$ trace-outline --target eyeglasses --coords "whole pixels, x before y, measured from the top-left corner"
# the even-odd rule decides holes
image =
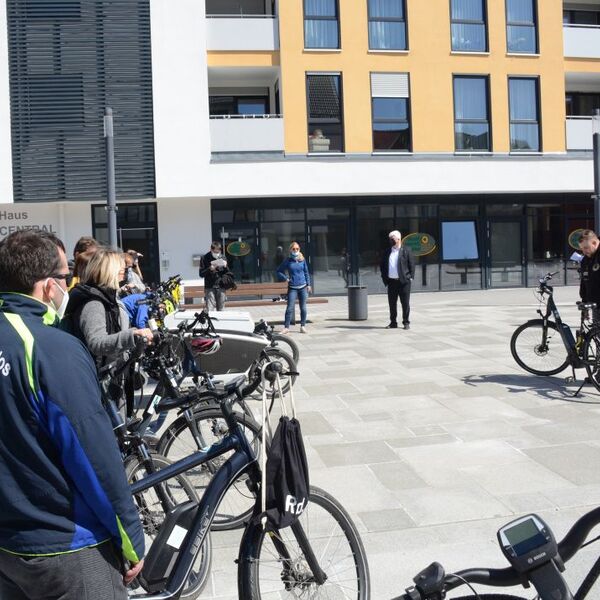
[[[69,273],[63,274],[54,274],[50,276],[51,278],[56,279],[61,279],[65,280],[66,287],[70,287],[72,283],[74,275],[70,272]]]

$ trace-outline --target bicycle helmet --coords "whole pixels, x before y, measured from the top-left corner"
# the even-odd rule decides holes
[[[222,344],[222,339],[218,336],[212,336],[202,335],[204,336],[192,337],[189,341],[193,354],[202,354],[206,355],[215,353],[219,350]]]

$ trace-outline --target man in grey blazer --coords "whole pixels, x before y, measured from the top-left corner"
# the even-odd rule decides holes
[[[401,233],[396,230],[389,232],[390,247],[383,254],[380,267],[382,280],[387,289],[390,314],[390,322],[387,329],[397,328],[397,303],[399,298],[402,306],[402,322],[405,330],[410,329],[410,297],[411,283],[414,277],[415,267],[415,260],[412,251],[401,243]]]

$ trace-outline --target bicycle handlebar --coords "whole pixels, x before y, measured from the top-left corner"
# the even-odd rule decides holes
[[[459,571],[454,574],[444,575],[440,590],[422,591],[428,587],[428,582],[423,578],[424,570],[414,578],[415,587],[407,589],[405,594],[398,596],[393,600],[427,600],[439,597],[431,593],[446,592],[465,584],[465,582],[487,585],[494,587],[506,587],[522,585],[523,578],[512,566],[502,569],[474,568]],[[558,550],[561,560],[565,563],[575,556],[584,543],[592,529],[600,523],[600,506],[579,518],[564,537],[558,544]]]
[[[131,353],[127,358],[116,360],[102,367],[98,370],[98,380],[104,380],[108,378],[112,379],[121,375],[126,369],[143,355],[147,347],[148,343],[145,337],[139,337]]]

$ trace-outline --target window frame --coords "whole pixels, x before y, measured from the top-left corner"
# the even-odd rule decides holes
[[[371,96],[372,150],[373,153],[400,153],[407,154],[412,153],[412,120],[410,96],[410,78],[409,80],[409,96],[405,98],[404,97],[378,96]],[[408,148],[404,149],[391,149],[375,148],[375,123],[397,123],[399,124],[408,123]],[[384,99],[405,100],[407,104],[406,119],[390,119],[376,118],[374,112],[374,99]]]
[[[343,77],[341,71],[330,72],[326,71],[307,71],[305,74],[305,84],[307,127],[307,142],[312,123],[317,126],[322,123],[315,122],[310,120],[310,107],[309,84],[309,77],[320,76],[336,76],[339,80],[339,95],[340,113],[339,122],[340,126],[341,146],[341,150],[329,150],[326,154],[345,154],[345,138],[344,115]],[[320,155],[320,152],[311,152],[309,145],[306,153]],[[320,120],[325,123],[328,120]]]
[[[454,141],[455,153],[465,154],[482,153],[493,153],[492,117],[491,110],[491,97],[490,74],[452,74],[453,115],[454,127]],[[487,120],[473,119],[463,119],[457,120],[456,115],[456,104],[455,81],[457,78],[466,79],[484,79],[486,83],[486,106]],[[488,149],[484,150],[480,150],[458,149],[456,143],[456,127],[457,123],[487,123],[488,127]]]
[[[508,4],[509,0],[505,0],[505,11],[506,33],[506,45],[507,53],[511,54],[528,55],[538,55],[540,50],[539,33],[538,0],[531,0],[533,11],[533,24],[526,22],[520,22],[522,21],[515,22],[509,21],[508,12]],[[533,26],[535,34],[535,48],[533,52],[529,51],[525,51],[513,50],[509,48],[509,26],[526,26],[531,27]]]
[[[409,38],[408,25],[407,4],[406,0],[398,0],[402,6],[403,18],[393,17],[371,17],[371,11],[370,0],[367,0],[367,25],[368,43],[369,51],[382,52],[409,52]],[[381,48],[373,47],[371,43],[370,28],[370,22],[379,22],[402,23],[404,26],[405,48]]]
[[[507,75],[509,124],[509,135],[510,153],[516,153],[520,154],[525,153],[542,153],[543,151],[541,101],[541,84],[539,75]],[[511,80],[530,80],[535,81],[537,121],[525,120],[521,119],[513,120],[511,112],[511,88],[510,84]],[[538,130],[538,150],[522,149],[513,149],[512,142],[511,128],[513,124],[529,124],[537,124]]]
[[[335,7],[335,16],[308,16],[306,10],[306,0],[302,0],[303,14],[303,41],[305,50],[321,50],[325,51],[332,50],[341,50],[341,35],[340,12],[339,0],[333,0]],[[306,31],[306,24],[307,20],[314,21],[335,21],[337,24],[337,45],[333,47],[329,46],[324,47],[318,46],[307,46]]]
[[[451,52],[468,53],[489,53],[489,39],[488,16],[488,0],[482,0],[483,6],[483,21],[467,20],[464,19],[456,20],[452,18],[452,4],[454,0],[450,0],[449,3],[450,31]],[[485,50],[477,50],[455,49],[452,44],[452,26],[455,24],[478,25],[483,24],[485,35]]]

